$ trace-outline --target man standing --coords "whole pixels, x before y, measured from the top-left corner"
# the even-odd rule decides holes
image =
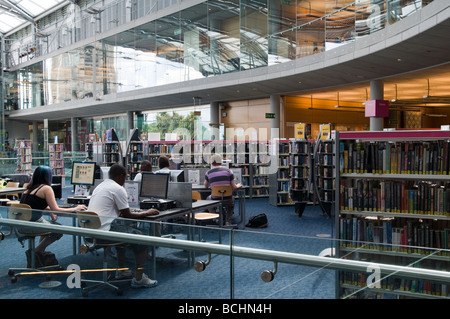
[[[118,217],[136,219],[141,219],[147,216],[160,214],[158,210],[152,209],[140,212],[132,212],[129,207],[127,193],[123,186],[125,182],[127,174],[125,167],[119,164],[115,164],[110,167],[109,174],[109,179],[106,179],[96,187],[89,201],[88,210],[98,214],[101,221],[101,225],[100,229],[122,232],[135,233],[139,233],[138,230],[126,225],[120,225],[112,222]],[[126,246],[133,250],[135,257],[135,267],[136,265],[135,275],[132,281],[132,287],[155,287],[158,281],[149,279],[143,271],[148,253],[148,248],[144,245],[131,245]],[[118,268],[124,268],[126,248],[118,245],[117,250]],[[131,271],[126,270],[119,272],[118,277],[121,279],[132,276]]]

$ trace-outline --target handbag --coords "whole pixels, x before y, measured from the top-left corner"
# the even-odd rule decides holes
[[[257,228],[263,228],[268,226],[268,219],[265,213],[262,213],[255,216],[249,218],[249,220],[246,226],[246,227]]]

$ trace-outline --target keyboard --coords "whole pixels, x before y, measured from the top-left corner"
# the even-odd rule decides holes
[[[59,204],[57,205],[61,208],[76,208],[74,207],[78,206],[78,204],[62,203],[63,204]]]

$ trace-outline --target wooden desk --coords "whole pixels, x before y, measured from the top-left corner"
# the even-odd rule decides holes
[[[0,196],[5,195],[15,194],[22,193],[26,190],[26,188],[20,187],[2,187],[4,188],[0,188]]]

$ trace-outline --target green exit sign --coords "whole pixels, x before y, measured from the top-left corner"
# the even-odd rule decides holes
[[[275,117],[275,113],[265,113],[265,118],[274,119]]]

